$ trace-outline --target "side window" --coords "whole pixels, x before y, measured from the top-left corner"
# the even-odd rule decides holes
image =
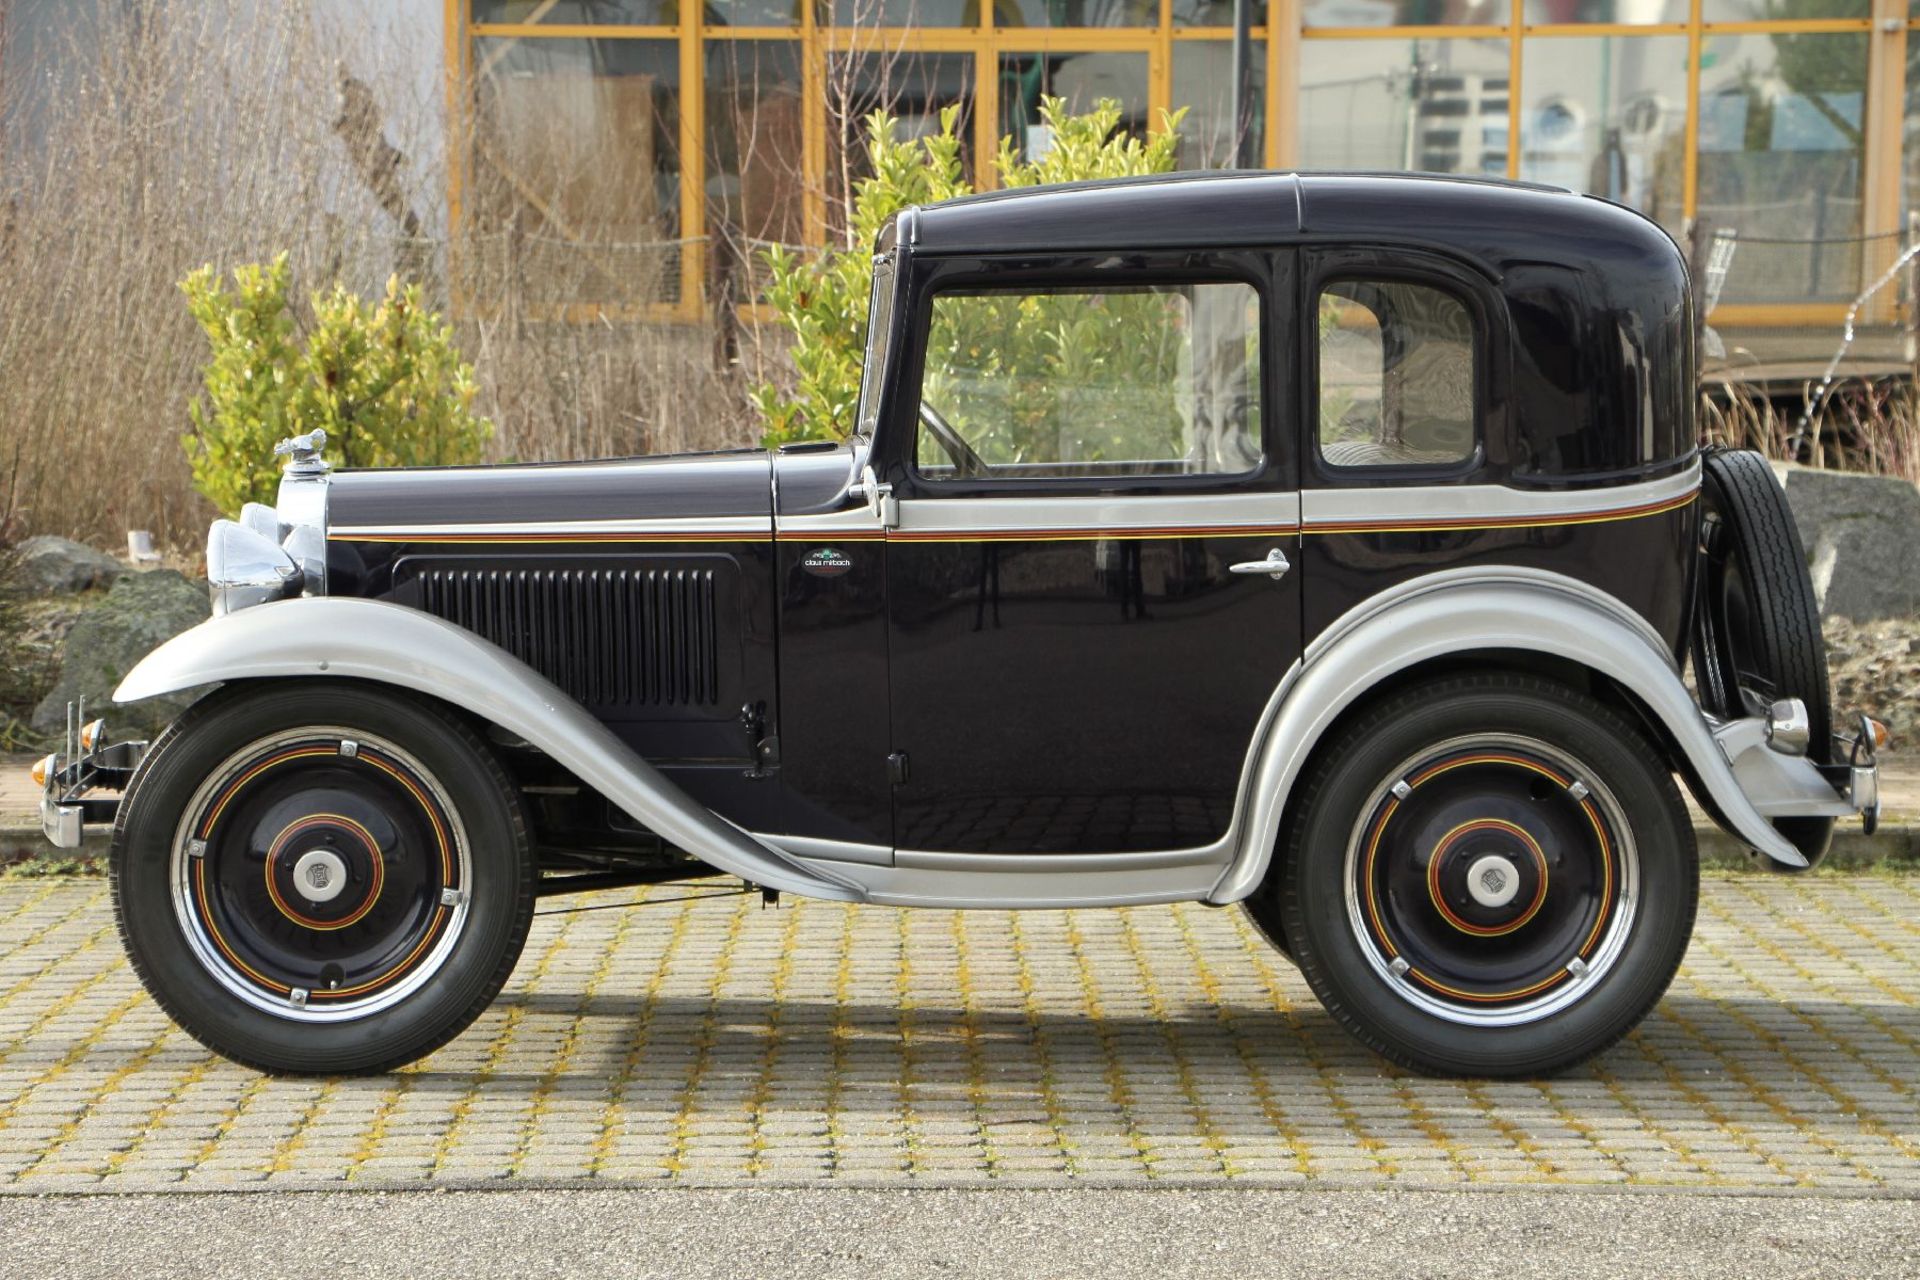
[[[1318,298],[1319,339],[1317,401],[1319,447],[1325,462],[1338,467],[1397,466],[1444,466],[1469,461],[1476,449],[1475,335],[1472,311],[1455,295],[1427,285],[1387,280],[1342,280],[1325,285]]]
[[[920,473],[934,479],[980,476],[1039,479],[1247,473],[1261,464],[1261,308],[1258,290],[1242,282],[1129,287],[1054,287],[939,293],[933,300],[914,458]]]

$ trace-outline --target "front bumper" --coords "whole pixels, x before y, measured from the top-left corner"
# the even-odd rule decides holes
[[[76,743],[72,754],[57,753],[47,759],[41,799],[41,824],[44,836],[57,848],[68,850],[80,848],[88,825],[104,825],[113,823],[120,803],[119,795],[97,795],[93,792],[119,792],[125,789],[148,746],[144,740],[112,743],[96,740],[90,748],[79,748]]]

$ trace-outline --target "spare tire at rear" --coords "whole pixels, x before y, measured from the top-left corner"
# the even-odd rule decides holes
[[[1703,454],[1703,510],[1700,531],[1700,580],[1691,646],[1694,673],[1702,706],[1716,717],[1731,718],[1762,714],[1773,701],[1795,697],[1804,704],[1812,730],[1808,753],[1817,764],[1832,762],[1831,703],[1825,648],[1818,607],[1800,538],[1784,492],[1766,458],[1756,451],[1716,449]],[[1812,863],[1824,856],[1835,824],[1832,818],[1777,819],[1775,825]]]

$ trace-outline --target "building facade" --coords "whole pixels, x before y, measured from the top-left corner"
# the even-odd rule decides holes
[[[1120,102],[1126,128],[1159,130],[1180,106],[1183,166],[1222,164],[1231,151],[1231,4],[1204,0],[706,0],[445,0],[450,121],[456,121],[449,212],[474,243],[481,273],[510,271],[554,307],[695,317],[710,306],[717,259],[764,241],[818,245],[838,233],[840,204],[857,178],[864,117],[884,107],[908,134],[934,131],[942,108],[957,108],[964,156],[977,187],[992,187],[999,138],[1029,150],[1047,145],[1037,108],[1044,93],[1084,108],[1103,96]],[[1904,241],[1911,183],[1909,97],[1920,96],[1920,68],[1908,66],[1920,0],[1790,0],[1255,0],[1250,151],[1268,166],[1424,170],[1538,180],[1596,192],[1638,207],[1683,238],[1695,224],[1739,239],[1716,319],[1736,323],[1831,323]]]

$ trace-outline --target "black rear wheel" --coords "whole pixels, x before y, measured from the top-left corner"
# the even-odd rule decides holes
[[[1325,1007],[1362,1040],[1397,1063],[1441,1075],[1530,1076],[1556,1072],[1603,1050],[1644,1018],[1676,972],[1692,925],[1698,879],[1691,824],[1656,749],[1619,713],[1571,689],[1530,676],[1461,678],[1417,687],[1361,714],[1332,740],[1303,784],[1280,867],[1249,908],[1285,933],[1293,956]]]
[[[119,812],[112,861],[116,909],[135,968],[160,1005],[203,1044],[246,1065],[286,1072],[345,1073],[388,1069],[422,1056],[463,1029],[497,993],[518,955],[532,915],[533,862],[517,800],[492,753],[463,723],[439,710],[378,689],[335,684],[236,689],[215,695],[183,716],[150,750]]]

